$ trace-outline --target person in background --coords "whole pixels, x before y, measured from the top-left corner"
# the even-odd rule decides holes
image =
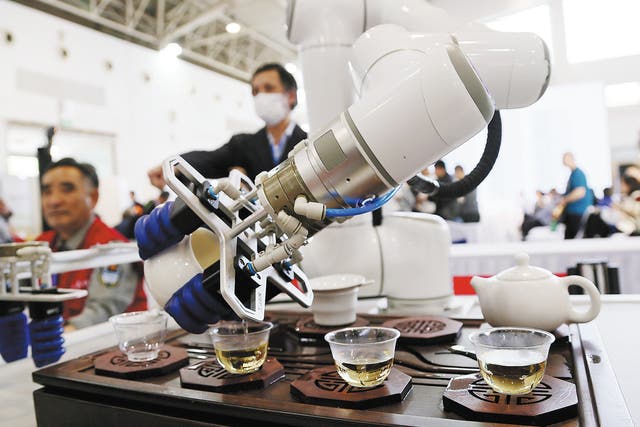
[[[607,187],[603,189],[603,197],[600,199],[596,200],[596,206],[599,207],[609,207],[612,205],[613,201],[612,197],[613,193],[613,189],[611,187]]]
[[[618,214],[614,224],[617,230],[632,236],[640,235],[640,181],[634,177],[625,175],[621,179],[621,199],[619,203],[613,203],[611,207]]]
[[[640,182],[640,168],[637,166],[633,165],[625,168],[623,175],[625,175],[634,178]]]
[[[435,202],[436,206],[435,214],[440,216],[446,220],[455,220],[458,216],[458,203],[456,199],[444,199],[437,196],[429,198]],[[435,174],[438,182],[441,184],[450,184],[453,180],[452,176],[447,171],[445,162],[441,160],[437,160],[434,165]]]
[[[464,223],[476,222],[480,222],[480,217],[477,199],[476,189],[475,189],[464,196],[457,199],[459,216]],[[454,174],[457,181],[461,180],[465,177],[465,173],[463,167],[457,164],[454,169]]]
[[[0,243],[10,243],[14,241],[13,235],[11,229],[9,222],[9,218],[12,216],[12,212],[5,202],[1,197],[0,199]]]
[[[566,190],[558,205],[555,216],[558,216],[557,212],[562,208],[564,212],[564,222],[566,226],[564,238],[569,239],[575,238],[581,228],[584,215],[587,210],[593,203],[593,195],[587,184],[587,179],[584,173],[576,164],[573,153],[567,152],[563,156],[563,164],[571,170],[567,185]]]
[[[114,228],[124,236],[129,239],[134,239],[134,226],[136,221],[145,213],[143,205],[136,200],[134,191],[130,191],[129,193],[131,201],[131,204],[123,213],[121,222],[117,225]]]
[[[145,214],[149,214],[155,207],[160,205],[166,202],[169,198],[170,193],[167,191],[161,191],[161,192],[156,199],[153,199],[148,202],[144,205],[144,209],[143,213]]]
[[[270,170],[284,160],[297,143],[307,138],[307,134],[290,118],[290,114],[297,104],[297,84],[294,77],[281,64],[269,63],[261,66],[255,71],[251,79],[251,85],[256,114],[265,122],[265,127],[253,134],[236,134],[226,144],[214,151],[193,151],[180,155],[206,178],[217,178],[226,176],[233,167],[239,169],[252,180],[261,172]],[[147,171],[151,184],[163,190],[165,184],[161,166],[157,166]]]
[[[541,226],[548,226],[551,222],[552,214],[555,204],[551,196],[546,195],[540,190],[536,190],[536,200],[533,211],[532,213],[525,213],[523,222],[521,226],[522,240],[526,240],[527,235],[531,229]]]
[[[136,200],[135,193],[134,191],[130,191],[129,193],[131,201],[131,205],[127,210],[125,214],[126,215],[127,214],[132,217],[139,216],[143,213],[143,208],[144,208],[142,204]]]
[[[41,199],[44,219],[51,228],[35,239],[48,242],[54,252],[89,248],[94,245],[116,241],[128,241],[125,237],[114,229],[107,226],[94,211],[99,195],[99,180],[94,167],[86,163],[80,163],[71,158],[65,158],[49,165],[41,178]],[[135,264],[117,265],[62,273],[54,276],[54,284],[61,288],[84,289],[88,290],[88,297],[64,302],[65,330],[80,328],[106,321],[110,316],[127,311],[145,310],[147,306],[143,285],[140,262]]]

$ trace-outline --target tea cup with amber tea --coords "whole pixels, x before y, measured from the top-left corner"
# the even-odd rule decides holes
[[[209,332],[219,364],[228,372],[234,374],[248,374],[258,371],[267,358],[267,353],[269,337],[273,324],[269,322],[231,321],[222,321],[210,327]]]
[[[550,346],[555,339],[553,335],[545,331],[534,329],[510,327],[494,328],[472,334],[469,338],[474,345],[481,374],[484,379],[493,390],[499,393],[513,395],[526,394],[534,390],[544,376]]]
[[[341,378],[350,385],[356,387],[371,387],[379,385],[387,378],[393,365],[396,341],[400,335],[399,331],[391,328],[373,327],[342,328],[326,334],[324,339],[329,343],[337,371]]]

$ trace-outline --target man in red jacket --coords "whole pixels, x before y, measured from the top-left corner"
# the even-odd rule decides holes
[[[45,171],[41,179],[41,194],[43,214],[47,223],[52,229],[41,234],[36,240],[47,241],[54,252],[67,250],[86,249],[94,245],[117,241],[128,241],[119,232],[103,223],[93,210],[98,200],[99,181],[94,167],[86,163],[80,163],[71,158],[65,158],[51,164]],[[87,298],[72,300],[64,303],[64,316],[67,329],[79,328],[106,321],[111,315],[127,311],[145,310],[147,306],[142,280],[141,265],[139,263],[80,270],[54,275],[54,284],[61,288],[86,289],[90,292]]]

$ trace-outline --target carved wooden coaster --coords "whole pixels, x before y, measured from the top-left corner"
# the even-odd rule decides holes
[[[441,342],[454,341],[458,336],[462,328],[462,322],[439,316],[421,316],[417,317],[411,317],[389,320],[381,326],[398,329],[401,333],[399,341],[406,344],[416,344],[423,345]]]
[[[577,416],[577,406],[578,400],[574,384],[546,375],[542,379],[541,383],[530,393],[525,395],[507,395],[494,392],[478,373],[455,378],[451,380],[444,393],[443,398],[444,409],[458,414],[469,420],[497,422],[530,425],[545,425],[557,423]]]
[[[412,388],[411,377],[392,367],[390,374],[383,383],[375,387],[361,388],[348,385],[337,373],[335,365],[316,369],[299,378],[291,383],[290,389],[292,393],[306,403],[348,408],[368,408],[402,401]]]
[[[182,387],[210,391],[226,391],[256,389],[263,389],[276,382],[285,376],[285,371],[282,365],[274,358],[268,357],[262,367],[257,371],[253,373],[245,375],[240,375],[228,373],[218,362],[216,358],[214,357],[187,367],[180,370],[180,376]]]
[[[94,365],[96,374],[121,378],[132,379],[138,379],[164,375],[169,373],[189,364],[189,357],[187,351],[181,348],[165,345],[160,350],[157,358],[147,362],[132,362],[128,360],[126,355],[119,350],[116,350],[100,356],[94,360]]]
[[[370,321],[361,317],[356,317],[356,319],[353,323],[345,325],[327,326],[319,325],[315,323],[312,316],[310,317],[302,318],[295,324],[295,330],[299,337],[304,338],[312,338],[319,339],[323,338],[326,333],[339,329],[350,327],[361,327],[369,325]]]

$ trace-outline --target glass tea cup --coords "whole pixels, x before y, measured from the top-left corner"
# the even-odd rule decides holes
[[[372,387],[381,384],[389,375],[393,362],[396,342],[401,333],[397,329],[378,327],[360,327],[356,328],[344,328],[325,334],[325,340],[329,343],[337,371],[343,380],[353,387]]]
[[[109,320],[113,326],[120,350],[126,354],[128,360],[134,362],[144,362],[153,360],[158,357],[160,347],[163,345],[166,335],[168,316],[165,312],[155,310],[124,313],[112,316]]]
[[[264,363],[267,357],[268,344],[270,332],[274,325],[269,322],[222,321],[210,327],[209,332],[219,364],[228,372],[234,374],[248,374],[257,371]]]
[[[514,395],[526,394],[532,391],[540,382],[544,376],[550,346],[555,339],[553,335],[545,331],[527,328],[507,327],[494,328],[472,334],[469,338],[474,345],[481,374],[489,386],[496,392],[505,394]]]

